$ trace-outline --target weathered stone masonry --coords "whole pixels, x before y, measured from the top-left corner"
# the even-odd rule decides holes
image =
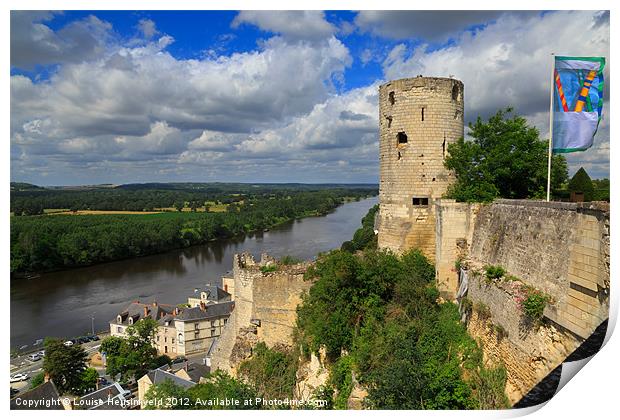
[[[417,247],[432,260],[435,254],[435,200],[439,199],[453,180],[453,176],[443,165],[448,145],[463,137],[463,83],[451,78],[420,77],[398,80],[382,85],[379,89],[380,163],[380,208],[377,224],[379,248],[388,248],[398,253]]]
[[[223,278],[225,290],[232,294],[232,298],[235,302],[235,308],[222,335],[210,355],[212,369],[218,368],[231,372],[242,359],[251,355],[251,348],[260,340],[270,347],[292,345],[292,335],[296,322],[296,308],[301,302],[301,294],[312,286],[311,281],[304,280],[304,274],[310,263],[301,263],[289,266],[278,266],[278,270],[271,272],[264,272],[260,269],[278,262],[264,253],[261,257],[260,262],[256,262],[250,253],[235,254],[233,261],[233,276]]]
[[[463,258],[463,264],[469,268],[465,273],[468,279],[467,298],[475,305],[483,305],[489,312],[483,316],[474,310],[468,320],[468,331],[483,347],[485,359],[493,364],[505,364],[508,375],[506,391],[512,403],[516,402],[570,354],[608,317],[609,305],[609,203],[565,203],[522,200],[499,200],[489,205],[471,205],[444,200],[437,205],[437,251],[438,283],[444,295],[452,296],[456,295],[457,273],[447,268],[458,258]],[[521,313],[517,300],[518,291],[521,284],[533,287],[548,294],[553,299],[544,310],[545,322],[540,328],[530,325]],[[513,277],[490,282],[484,276],[484,265],[500,265]]]

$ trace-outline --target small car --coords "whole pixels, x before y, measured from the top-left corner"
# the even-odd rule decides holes
[[[29,361],[34,362],[41,360],[41,355],[38,353],[34,353],[36,354],[31,354],[28,358]]]
[[[10,394],[11,398],[20,392],[16,389],[12,387],[10,387]]]
[[[46,356],[45,355],[45,350],[42,350],[37,353],[35,353],[42,357]]]
[[[29,378],[27,374],[23,373],[18,373],[10,377],[10,381],[11,383],[24,381],[28,379]]]
[[[69,340],[63,343],[65,344],[63,345],[67,346],[71,346],[75,343],[73,341]]]

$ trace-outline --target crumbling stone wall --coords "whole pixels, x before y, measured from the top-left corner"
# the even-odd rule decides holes
[[[414,248],[419,248],[432,260],[435,256],[435,201],[444,194],[454,177],[443,165],[448,145],[463,137],[463,83],[455,79],[420,77],[403,79],[383,84],[379,89],[380,161],[380,210],[377,222],[379,248],[388,248],[398,253]]]
[[[226,327],[212,353],[211,359],[212,367],[219,368],[232,372],[243,358],[244,343],[251,343],[250,347],[258,341],[263,341],[269,347],[290,346],[294,343],[292,335],[296,322],[296,310],[301,301],[301,294],[310,288],[312,282],[304,280],[304,274],[311,263],[306,262],[288,266],[282,266],[270,256],[263,254],[258,263],[250,253],[235,254],[233,261],[233,282],[235,307]],[[270,272],[263,272],[260,268],[275,265],[277,270]],[[256,340],[247,340],[249,330],[254,332]]]

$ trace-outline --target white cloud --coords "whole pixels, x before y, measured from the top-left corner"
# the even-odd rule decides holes
[[[337,28],[325,20],[324,12],[320,11],[241,11],[234,19],[231,26],[236,28],[243,24],[253,24],[265,31],[281,34],[286,38],[292,40],[309,40],[313,41],[325,39],[331,37],[337,29]]]

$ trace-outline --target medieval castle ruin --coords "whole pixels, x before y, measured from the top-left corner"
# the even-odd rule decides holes
[[[507,372],[506,394],[514,405],[576,349],[609,317],[609,204],[546,202],[530,200],[497,200],[490,204],[460,203],[442,197],[455,177],[443,166],[448,146],[464,135],[464,87],[462,82],[451,78],[418,77],[387,82],[379,88],[380,165],[380,208],[375,224],[379,247],[401,253],[416,247],[435,263],[437,286],[443,299],[458,302],[469,333],[481,344],[486,362],[492,365],[504,364]],[[235,303],[228,325],[209,351],[208,359],[212,367],[234,372],[240,362],[251,355],[253,345],[262,340],[271,347],[292,345],[297,306],[311,285],[303,276],[310,263],[266,269],[278,263],[264,254],[258,263],[250,254],[241,254],[234,257],[232,276],[223,278],[223,286]],[[315,355],[298,373],[298,395],[305,395],[326,380],[328,372]],[[548,296],[542,323],[531,324],[524,316],[521,304],[524,293],[534,290]],[[506,274],[492,279],[485,275],[485,266],[501,266]]]

